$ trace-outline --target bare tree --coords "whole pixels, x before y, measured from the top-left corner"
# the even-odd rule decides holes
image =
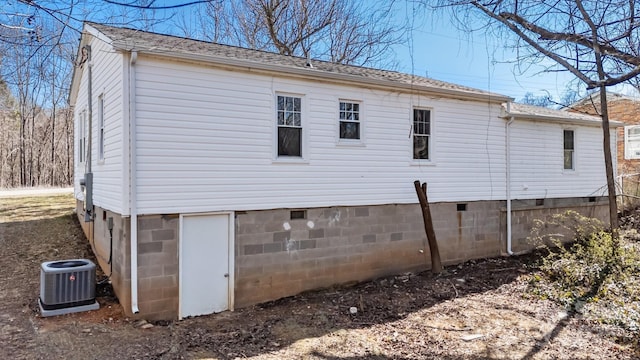
[[[634,0],[612,0],[594,1],[572,0],[550,1],[528,0],[438,0],[428,1],[423,2],[451,9],[462,28],[470,29],[470,24],[485,23],[484,29],[495,30],[506,38],[512,40],[511,44],[519,55],[518,61],[522,63],[530,62],[543,63],[551,59],[554,65],[549,67],[549,71],[555,71],[559,68],[572,74],[585,83],[588,89],[599,89],[601,98],[599,113],[602,119],[604,153],[609,201],[610,222],[615,235],[618,227],[615,185],[611,153],[609,122],[606,97],[606,87],[628,81],[640,74],[640,37],[638,16]]]
[[[399,43],[401,36],[401,27],[393,24],[393,10],[394,2],[382,3],[355,2],[346,0],[244,0],[219,1],[213,0],[206,4],[206,15],[210,26],[204,28],[209,34],[202,34],[204,38],[214,41],[256,49],[273,51],[286,55],[309,57],[345,64],[368,65],[380,65],[388,59],[392,45]]]

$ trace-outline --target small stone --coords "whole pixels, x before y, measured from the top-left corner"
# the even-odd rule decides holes
[[[464,283],[467,281],[463,278],[459,278],[455,280],[460,283]]]
[[[147,321],[143,319],[144,320],[137,321],[134,326],[138,327],[142,327],[144,325],[149,323]]]
[[[563,320],[567,318],[568,317],[568,313],[565,311],[561,311],[557,313],[557,316],[558,320]]]
[[[357,314],[358,310],[357,307],[350,307],[349,312],[351,312],[349,313],[353,315]]]
[[[143,325],[139,328],[144,329],[149,329],[154,327],[154,325],[149,323],[147,323]]]
[[[464,341],[471,341],[479,339],[484,337],[484,335],[482,334],[468,334],[470,335],[465,335],[460,338]]]
[[[91,329],[87,328],[85,329],[83,329],[82,332],[85,333],[90,333],[91,331]]]

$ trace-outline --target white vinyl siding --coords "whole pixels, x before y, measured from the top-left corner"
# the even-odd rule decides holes
[[[129,211],[125,208],[122,200],[128,190],[124,185],[125,179],[129,175],[123,173],[123,147],[128,145],[123,142],[123,131],[128,131],[125,127],[124,119],[123,98],[123,88],[125,84],[123,78],[124,64],[122,55],[100,40],[93,38],[91,43],[93,64],[92,71],[93,104],[92,137],[92,171],[94,175],[93,197],[95,205],[118,213],[127,215]],[[82,79],[78,87],[78,92],[74,109],[76,113],[76,119],[80,119],[80,113],[88,108],[88,66],[86,62],[83,67],[76,70],[82,72]],[[81,193],[79,182],[84,176],[87,167],[84,163],[75,165],[74,178],[75,193],[79,199]],[[102,128],[100,122],[100,103],[102,103]],[[101,129],[104,136],[101,143]],[[101,159],[101,144],[103,158]],[[88,110],[85,115],[88,119]],[[87,137],[89,130],[87,125]]]
[[[176,62],[162,61],[140,56],[137,63],[137,181],[138,208],[141,213],[187,212],[398,203],[415,203],[414,179],[429,181],[430,199],[440,201],[499,199],[504,197],[504,123],[499,119],[500,105],[420,97],[320,83],[227,71]],[[303,99],[303,132],[303,144],[307,146],[308,163],[302,166],[274,161],[276,97],[282,90],[287,94],[307,94]],[[438,108],[439,119],[443,119],[434,146],[442,145],[440,163],[427,169],[411,165],[407,137],[411,128],[412,108],[422,103]],[[335,120],[336,96],[361,99],[367,106],[367,147],[335,147]],[[461,141],[459,128],[465,128],[469,135]]]
[[[564,142],[562,125],[539,122],[516,120],[511,126],[511,153],[512,195],[514,199],[551,198],[557,198],[579,196],[593,196],[606,195],[606,178],[604,168],[604,160],[602,142],[602,129],[598,126],[580,127],[574,131],[574,171],[565,171],[564,166],[564,158],[563,154]],[[615,151],[615,131],[612,131],[612,151]]]
[[[138,209],[141,214],[319,207],[325,206],[417,203],[413,180],[427,181],[429,185],[429,200],[435,202],[450,201],[505,200],[506,175],[505,120],[501,118],[501,105],[400,93],[233,71],[229,71],[190,63],[161,60],[142,55],[137,60],[136,124]],[[559,196],[592,196],[604,183],[597,127],[582,132],[576,150],[588,162],[576,164],[580,170],[570,179],[562,178],[562,156],[557,155],[562,146],[562,128],[556,124],[513,122],[512,174],[514,187],[527,185],[528,191],[515,191],[515,195],[530,198]],[[304,164],[274,161],[277,143],[276,100],[278,95],[304,94],[302,119]],[[367,146],[336,146],[336,103],[341,98],[356,98],[367,105]],[[437,112],[437,122],[430,125],[430,161],[425,165],[412,159],[413,108],[430,110],[431,118]]]

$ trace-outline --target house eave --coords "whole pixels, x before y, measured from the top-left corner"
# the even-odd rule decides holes
[[[381,89],[393,89],[404,92],[421,92],[436,96],[463,100],[482,101],[499,104],[514,100],[511,97],[495,94],[469,92],[462,90],[449,89],[417,84],[404,83],[386,80],[368,78],[356,75],[336,73],[309,68],[302,68],[224,57],[189,53],[171,52],[149,49],[135,49],[123,42],[112,42],[114,48],[121,51],[129,51],[136,50],[140,54],[144,54],[166,58],[199,62],[235,68],[248,71],[290,76],[315,81],[322,80],[336,83],[351,84],[355,83]]]
[[[595,119],[592,120],[588,119],[566,118],[561,117],[543,116],[541,115],[505,113],[502,117],[507,120],[512,119],[516,120],[529,121],[550,122],[571,125],[589,126],[600,127],[602,123],[600,119]],[[608,123],[610,128],[615,128],[624,126],[625,124],[622,122],[612,120]]]

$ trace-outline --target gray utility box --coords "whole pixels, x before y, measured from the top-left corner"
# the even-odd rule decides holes
[[[42,316],[51,316],[98,309],[99,305],[95,299],[96,280],[96,266],[92,261],[85,259],[69,259],[71,260],[52,261],[41,263],[40,288],[40,292],[39,303]]]

